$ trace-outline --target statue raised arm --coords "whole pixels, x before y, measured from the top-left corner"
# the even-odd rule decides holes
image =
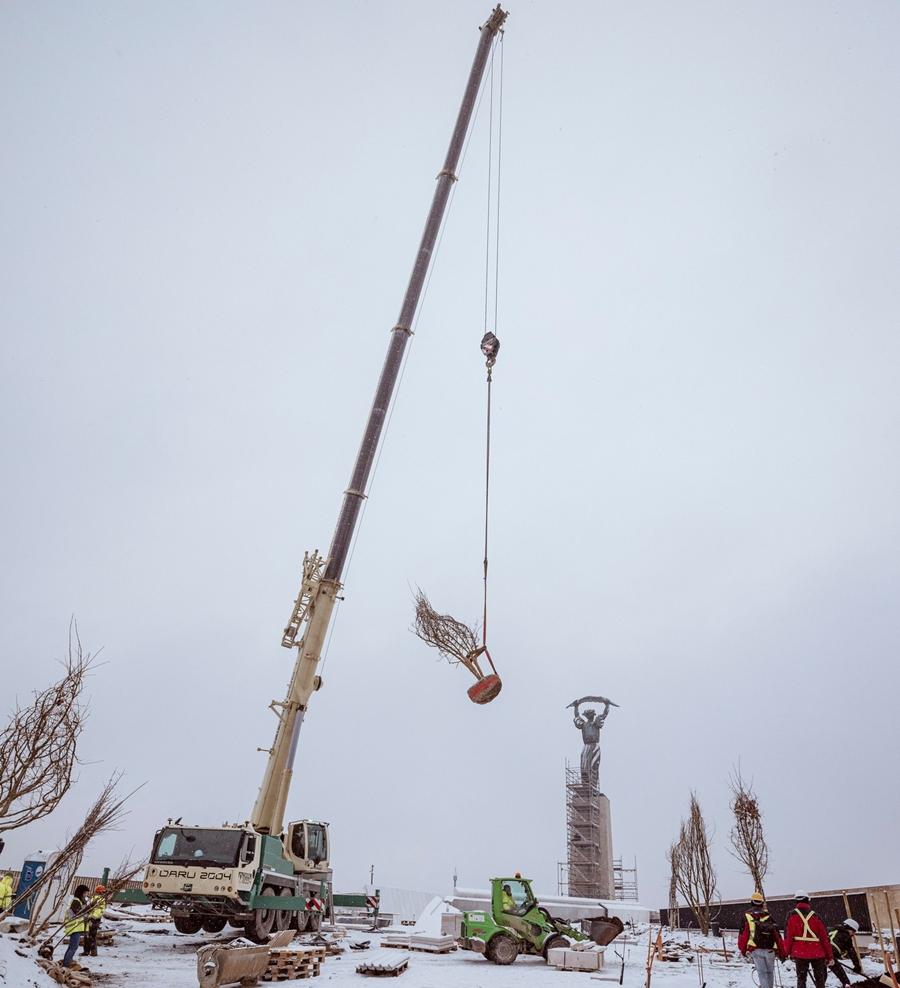
[[[597,718],[596,722],[601,728],[609,713],[610,707],[616,707],[620,706],[607,698],[600,696],[585,696],[577,700],[572,701],[566,709],[574,708],[574,715],[573,720],[577,728],[582,729],[585,723],[585,716],[581,715],[580,710],[581,705],[587,703],[600,703],[604,705],[604,711],[598,716],[596,711],[586,711],[586,713],[593,713],[591,720]]]

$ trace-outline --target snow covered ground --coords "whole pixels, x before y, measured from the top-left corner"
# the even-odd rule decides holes
[[[605,969],[598,973],[561,972],[547,966],[540,957],[520,957],[510,967],[498,967],[473,952],[458,950],[442,956],[411,952],[408,970],[400,977],[405,988],[521,988],[575,987],[599,984],[598,977],[611,986],[617,984],[621,960],[615,953],[625,951],[624,988],[645,988],[648,930],[638,928],[637,938],[616,942],[607,949]],[[103,923],[117,931],[116,944],[89,961],[95,984],[104,988],[196,988],[196,950],[201,944],[232,939],[233,935],[178,935],[170,924],[151,924],[127,920]],[[50,988],[54,983],[34,963],[35,952],[12,935],[0,934],[0,987],[5,988]],[[736,955],[733,938],[726,942],[732,957],[727,963],[721,954],[721,942],[692,936],[692,945],[703,944],[711,950],[719,949],[719,954],[704,955],[704,979],[708,988],[755,988],[751,967]],[[341,956],[327,957],[316,985],[338,988],[382,983],[382,979],[370,979],[356,973],[356,965],[379,946],[380,935],[350,931],[342,943],[371,939],[371,951],[345,951]],[[683,959],[676,962],[655,961],[651,983],[658,988],[702,988],[696,962]],[[780,967],[784,988],[796,988],[793,966]],[[867,973],[881,973],[873,962],[867,962]],[[829,976],[829,988],[837,988],[836,978]],[[673,940],[684,943],[684,935],[674,935]]]

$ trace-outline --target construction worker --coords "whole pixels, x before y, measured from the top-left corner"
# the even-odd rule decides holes
[[[827,976],[828,967],[833,964],[833,951],[826,927],[820,918],[811,908],[808,892],[798,890],[794,896],[795,907],[789,914],[785,929],[784,946],[786,956],[794,960],[797,972],[797,988],[806,988],[807,973],[811,967],[816,988],[824,988]]]
[[[504,884],[502,887],[501,900],[501,908],[504,913],[514,913],[516,909],[515,903],[511,892],[511,888],[509,884]]]
[[[0,881],[0,913],[11,908],[13,896],[13,883],[12,876],[8,874],[4,874]]]
[[[89,910],[87,928],[83,940],[83,956],[97,956],[97,935],[106,907],[105,893],[107,888],[101,884],[95,887],[94,894],[87,905]]]
[[[857,974],[862,974],[861,961],[854,940],[854,934],[858,932],[859,926],[858,922],[851,918],[847,918],[837,927],[828,933],[834,956],[834,961],[829,970],[841,981],[842,985],[847,986],[851,984],[845,966],[839,962],[846,957],[852,961],[853,971]]]
[[[758,975],[760,988],[773,988],[774,982],[776,956],[781,960],[785,959],[784,947],[779,931],[771,918],[762,893],[756,890],[750,898],[750,909],[745,913],[738,941],[738,949],[744,957],[749,957],[756,969]]]
[[[64,934],[70,938],[62,963],[62,967],[68,967],[72,965],[82,936],[86,929],[88,921],[87,908],[89,889],[86,885],[79,885],[75,890],[67,911],[64,926]]]

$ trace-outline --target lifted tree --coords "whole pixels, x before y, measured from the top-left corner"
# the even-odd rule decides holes
[[[499,694],[502,684],[485,643],[479,644],[480,624],[470,626],[449,615],[436,612],[422,589],[417,589],[415,596],[415,621],[412,629],[418,638],[435,649],[452,664],[463,664],[477,679],[467,692],[473,702],[483,704],[489,702]],[[491,672],[485,673],[481,665],[482,655],[490,666]]]

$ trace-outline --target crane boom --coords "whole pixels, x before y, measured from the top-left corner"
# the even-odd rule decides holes
[[[304,559],[303,582],[281,644],[299,649],[286,699],[273,705],[279,722],[250,822],[259,833],[281,835],[299,733],[311,694],[322,685],[316,673],[360,511],[404,355],[448,201],[494,38],[501,30],[508,14],[498,4],[483,27],[443,167],[438,175],[436,187],[397,323],[392,329],[388,349],[349,484],[344,497],[328,555],[324,560],[315,552]]]

